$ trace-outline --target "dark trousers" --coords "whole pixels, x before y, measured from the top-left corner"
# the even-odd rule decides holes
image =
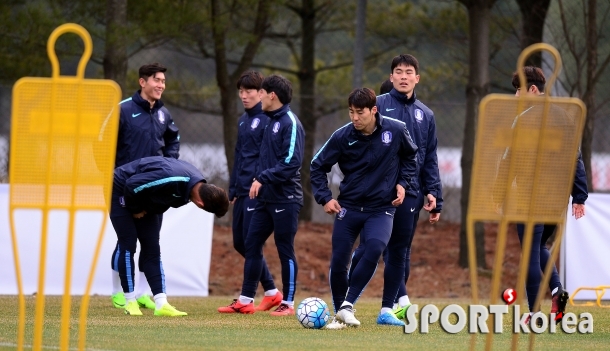
[[[550,253],[546,246],[546,242],[556,229],[556,225],[551,225],[535,224],[533,234],[530,258],[526,283],[526,290],[528,301],[528,305],[531,312],[539,310],[534,306],[542,277],[542,273],[546,266],[550,257]],[[555,266],[553,266],[549,283],[551,291],[556,288],[562,288],[557,270]],[[525,224],[517,224],[517,230],[520,243],[522,243],[525,231]]]
[[[244,257],[246,252],[245,243],[254,210],[258,201],[255,199],[251,199],[247,196],[241,196],[236,199],[233,209],[233,221],[232,225],[233,237],[233,245],[237,252]],[[271,274],[264,258],[263,257],[260,282],[265,291],[271,290],[276,288]]]
[[[420,192],[417,197],[406,196],[402,204],[396,208],[396,212],[394,217],[391,237],[386,249],[383,254],[385,266],[384,273],[384,286],[382,302],[382,307],[387,307],[391,308],[397,297],[407,295],[406,284],[410,274],[410,259],[411,247],[420,211],[423,206],[423,194]],[[361,237],[360,245],[356,250],[352,262],[352,267],[361,259],[363,252],[363,238]]]
[[[335,313],[344,301],[354,304],[357,300],[375,273],[378,260],[388,244],[391,235],[395,208],[391,208],[379,210],[361,211],[343,208],[335,218],[332,237],[332,252],[329,277]],[[353,245],[359,234],[363,239],[363,246],[361,258],[356,262],[352,262],[350,276],[348,273]]]
[[[274,238],[282,268],[282,280],[284,301],[294,302],[298,269],[294,248],[294,239],[298,226],[298,215],[302,205],[295,203],[266,203],[258,201],[253,213],[245,243],[246,250],[244,268],[244,277],[241,295],[254,298],[261,277],[263,262],[263,245],[273,231]]]
[[[134,292],[135,272],[134,256],[139,240],[141,249],[138,264],[140,269],[145,275],[153,294],[165,293],[165,281],[159,244],[162,215],[156,214],[147,214],[139,219],[135,219],[130,212],[121,206],[118,199],[120,195],[113,193],[111,206],[110,219],[117,235],[118,243],[112,258],[112,269],[119,272],[122,288],[125,293]]]

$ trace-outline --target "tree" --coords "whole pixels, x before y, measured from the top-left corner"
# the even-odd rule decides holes
[[[259,0],[257,6],[256,17],[249,32],[251,35],[233,72],[229,72],[227,55],[226,36],[228,26],[233,25],[236,19],[232,17],[238,12],[231,9],[223,11],[219,0],[211,0],[211,17],[214,48],[214,60],[216,64],[216,81],[219,89],[223,120],[224,144],[229,174],[231,174],[234,161],[234,148],[237,136],[237,97],[234,84],[245,70],[250,67],[267,28],[271,4],[271,1]]]
[[[126,30],[127,16],[127,0],[107,0],[106,7],[106,22],[105,51],[103,59],[104,78],[114,80],[120,86],[123,96],[126,92],[127,58],[127,34]]]
[[[593,171],[591,161],[593,151],[592,147],[595,121],[603,107],[610,101],[610,97],[605,94],[598,92],[598,87],[604,80],[604,74],[610,62],[610,47],[599,40],[610,30],[607,19],[610,15],[610,4],[604,0],[600,3],[595,0],[582,0],[578,2],[566,2],[562,0],[557,0],[557,19],[548,24],[549,31],[562,56],[564,63],[564,74],[558,78],[559,85],[568,95],[581,98],[587,107],[587,116],[582,138],[581,147],[583,160],[586,168],[589,191],[594,191],[592,179]],[[584,40],[580,39],[584,36]]]
[[[516,0],[519,6],[523,21],[522,25],[521,48],[522,50],[533,44],[542,42],[545,20],[550,4],[550,0]],[[526,62],[526,65],[533,65],[541,68],[542,60],[541,52],[536,52],[529,57]]]
[[[461,164],[462,171],[460,243],[459,264],[463,267],[468,267],[468,252],[466,230],[466,216],[468,207],[476,128],[479,103],[484,96],[488,94],[490,89],[489,82],[490,25],[491,9],[496,0],[457,0],[467,8],[469,21],[469,75],[466,96],[467,101]],[[484,230],[482,224],[478,223],[475,228],[475,236],[477,252],[477,266],[485,269]]]

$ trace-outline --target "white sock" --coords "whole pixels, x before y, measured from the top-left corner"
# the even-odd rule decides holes
[[[136,298],[139,298],[145,295],[147,295],[150,290],[147,280],[144,273],[143,272],[139,272],[139,276],[135,283],[135,287],[134,291],[136,292]]]
[[[155,306],[157,310],[163,307],[163,305],[167,303],[167,297],[165,293],[161,293],[154,295]]]
[[[240,295],[238,299],[238,301],[242,304],[248,304],[253,302],[255,300],[252,298],[248,297],[241,295]]]
[[[406,295],[399,297],[399,305],[401,308],[406,306],[410,304],[410,301],[408,296]]]
[[[340,307],[348,306],[348,307],[353,309],[353,304],[346,301],[344,301]]]
[[[294,307],[294,301],[289,301],[283,300],[282,299],[281,304],[285,304],[291,307]]]
[[[129,293],[124,293],[126,301],[126,303],[133,302],[131,301],[136,301],[135,294],[135,292],[127,292]]]
[[[123,291],[121,284],[119,273],[118,271],[112,270],[111,269],[112,275],[112,293],[113,295]]]
[[[280,291],[276,288],[274,289],[268,290],[264,292],[264,296],[274,296]]]
[[[382,307],[380,313],[380,315],[382,315],[386,313],[392,313],[392,309],[387,307]]]
[[[554,290],[553,288],[552,295],[553,296],[558,292],[559,288],[557,286]]]

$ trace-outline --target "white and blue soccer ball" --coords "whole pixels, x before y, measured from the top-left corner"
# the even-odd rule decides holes
[[[315,297],[310,297],[305,299],[299,304],[296,312],[296,316],[299,322],[306,328],[318,329],[322,328],[327,324],[330,315],[328,306],[322,299]]]

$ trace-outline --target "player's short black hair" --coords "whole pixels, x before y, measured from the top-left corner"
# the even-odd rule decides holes
[[[376,105],[376,96],[373,90],[366,88],[357,88],[353,90],[350,94],[348,98],[348,105],[355,108],[360,109],[368,108],[371,109]]]
[[[263,89],[268,93],[274,92],[278,98],[281,103],[285,105],[290,103],[292,99],[292,85],[290,81],[284,77],[280,75],[271,75],[263,79],[261,87]]]
[[[150,77],[155,75],[155,74],[159,72],[163,72],[163,73],[167,71],[167,68],[160,64],[155,62],[156,63],[152,63],[144,65],[139,68],[139,78],[142,78],[146,80]]]
[[[203,209],[208,212],[214,213],[219,218],[225,215],[228,210],[229,206],[229,202],[227,194],[225,190],[212,184],[202,183],[201,187],[198,190],[198,194],[204,204]]]
[[[524,66],[523,70],[526,80],[526,85],[528,90],[533,84],[537,87],[540,92],[544,92],[546,81],[544,74],[541,68],[533,66]],[[512,86],[516,89],[520,89],[520,83],[518,71],[514,71],[512,78]]]
[[[418,61],[413,55],[407,54],[401,54],[393,58],[391,65],[391,72],[390,70],[391,74],[395,68],[401,64],[414,67],[416,75],[417,74],[419,74],[419,65]]]
[[[380,87],[379,94],[380,95],[388,93],[393,89],[393,84],[390,79],[386,79],[381,85]]]
[[[236,86],[238,90],[242,88],[245,89],[253,89],[260,90],[264,77],[260,72],[256,71],[245,71],[240,77],[237,82]]]

